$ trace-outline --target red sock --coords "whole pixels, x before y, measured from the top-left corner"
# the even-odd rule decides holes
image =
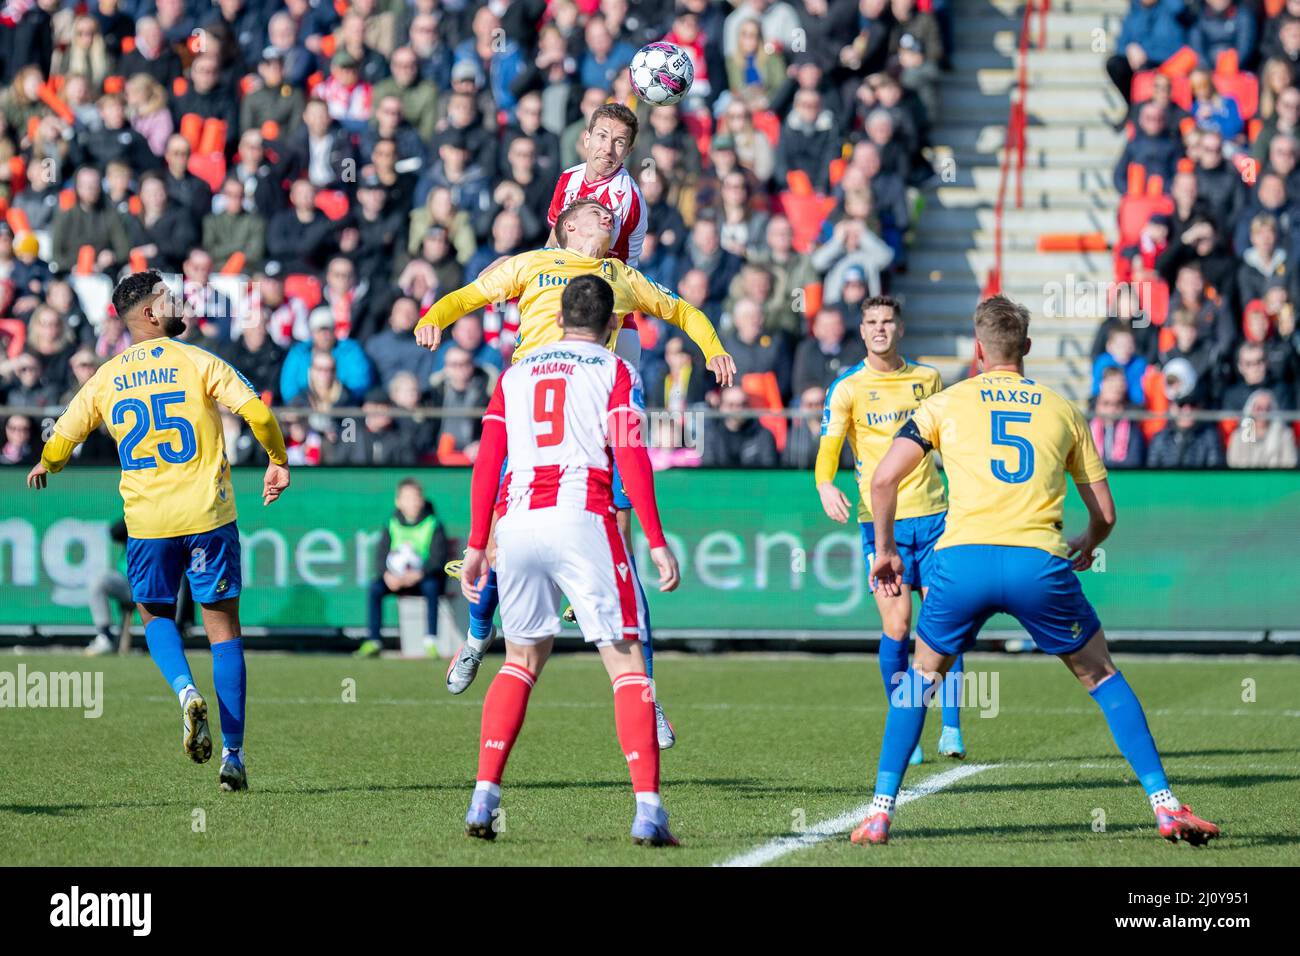
[[[485,697],[481,729],[481,742],[478,769],[476,780],[500,784],[505,765],[524,721],[529,696],[535,681],[534,675],[520,665],[507,662],[493,680]]]
[[[613,681],[616,726],[619,743],[628,762],[634,793],[659,793],[660,757],[656,732],[654,707],[650,680],[645,674],[628,673],[620,676]]]

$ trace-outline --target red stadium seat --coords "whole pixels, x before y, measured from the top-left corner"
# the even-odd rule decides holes
[[[179,126],[179,133],[189,143],[192,152],[197,152],[203,127],[203,118],[193,112],[182,115]]]
[[[71,209],[76,203],[76,198],[74,190],[70,189],[62,189],[59,194],[59,205],[61,210],[65,211]]]
[[[25,322],[19,319],[0,319],[0,333],[7,336],[6,354],[9,359],[16,358],[25,348],[27,331]]]
[[[29,219],[25,211],[20,208],[12,207],[7,210],[5,216],[5,220],[10,227],[15,236],[22,232],[31,231]]]
[[[121,42],[121,49],[124,54],[133,52],[136,48],[136,40],[134,36],[125,36]]]
[[[436,458],[438,464],[444,466],[467,466],[472,464],[468,456],[456,449],[454,437],[450,434],[444,432],[439,439]]]
[[[1122,248],[1135,244],[1138,240],[1142,229],[1152,216],[1159,214],[1170,214],[1175,210],[1172,199],[1164,195],[1151,196],[1147,195],[1136,195],[1122,197],[1118,211],[1118,225],[1119,229],[1118,246]]]
[[[1164,390],[1164,375],[1157,366],[1153,365],[1147,369],[1142,381],[1146,409],[1155,412],[1165,412],[1168,408],[1168,400]],[[1148,442],[1165,426],[1167,419],[1161,418],[1155,418],[1142,421],[1141,425],[1144,436]]]
[[[349,207],[349,202],[346,194],[338,190],[320,190],[317,195],[315,206],[332,221],[337,221],[347,214]]]
[[[801,253],[808,253],[819,233],[826,218],[835,206],[835,200],[814,193],[810,195],[797,195],[789,191],[778,194],[779,211],[783,212],[790,221],[794,232],[794,248]]]
[[[302,302],[305,308],[311,310],[322,302],[322,289],[319,279],[311,275],[305,274],[291,274],[286,277],[284,287],[285,296]]]
[[[1152,97],[1155,78],[1157,74],[1157,70],[1144,70],[1135,74],[1131,86],[1130,93],[1133,103],[1140,103],[1144,102]],[[1190,87],[1190,81],[1186,75],[1172,75],[1171,80],[1171,100],[1184,109],[1190,111],[1192,103],[1192,93]]]
[[[775,372],[764,373],[749,373],[741,376],[741,388],[747,394],[749,407],[760,409],[779,411],[784,409]],[[772,433],[779,451],[783,451],[787,438],[788,422],[784,415],[763,416],[759,419],[760,423]]]
[[[188,171],[202,180],[215,192],[220,190],[226,171],[226,163],[224,155],[220,152],[211,152],[207,153],[193,152],[187,165]]]
[[[753,113],[751,118],[755,129],[767,136],[773,149],[778,145],[781,123],[779,117],[769,111],[759,111]]]

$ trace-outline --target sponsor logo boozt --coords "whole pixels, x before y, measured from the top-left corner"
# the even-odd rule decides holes
[[[549,273],[540,273],[536,279],[540,288],[557,287],[566,286],[569,281],[568,277],[553,275]]]
[[[900,410],[882,413],[868,412],[862,419],[863,424],[867,427],[895,422],[904,421],[910,418],[915,410],[909,409]]]
[[[51,898],[50,924],[54,927],[129,927],[135,936],[148,936],[151,931],[151,893],[82,893],[77,885],[73,885],[69,893],[56,893]]]

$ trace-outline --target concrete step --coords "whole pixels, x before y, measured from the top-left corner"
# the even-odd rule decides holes
[[[1046,189],[1035,189],[1029,185],[1027,170],[1026,181],[1022,188],[1022,200],[1025,207],[1048,210],[1097,209],[1109,209],[1113,212],[1118,203],[1118,198],[1112,185],[1107,184],[1088,189],[1071,190],[1065,187]],[[942,186],[935,190],[938,205],[950,209],[987,206],[991,208],[995,200],[996,178],[992,186],[983,187]],[[1008,185],[1008,196],[1015,197],[1015,181]]]
[[[1098,54],[1090,48],[1080,50],[1068,49],[1048,49],[1040,50],[1032,48],[1027,52],[1028,70],[1058,69],[1082,72],[1086,70],[1104,76],[1104,64],[1105,54]],[[955,50],[952,56],[954,70],[952,75],[980,69],[1015,69],[1018,56],[1005,54],[989,47]]]
[[[1116,229],[1114,206],[1107,208],[1084,209],[1005,208],[1004,213],[1004,231],[1008,237],[1021,233],[1030,235],[1036,240],[1039,235],[1046,233],[1079,232],[1102,232],[1113,238]],[[919,230],[965,231],[969,234],[977,230],[990,233],[994,231],[993,208],[946,208],[930,203],[924,211],[919,224]]]
[[[1030,65],[1026,72],[1027,84],[1031,95],[1047,89],[1059,88],[1088,89],[1091,85],[1109,81],[1096,57],[1090,57],[1068,65]],[[999,67],[984,67],[971,70],[955,71],[942,77],[939,88],[941,97],[945,97],[951,92],[975,88],[984,93],[1008,95],[1019,87],[1019,73],[1013,61]]]
[[[1076,362],[1087,362],[1090,370],[1092,364],[1089,355],[1093,337],[1093,332],[1079,334],[1059,333],[1031,327],[1032,355],[1038,354],[1039,359],[1056,358]],[[949,355],[968,362],[974,358],[975,339],[967,327],[966,334],[935,334],[928,331],[917,332],[913,324],[904,340],[906,350],[924,354]],[[1074,366],[1070,366],[1073,375]]]
[[[899,298],[906,297],[909,315],[922,316],[935,321],[958,321],[969,322],[978,299],[979,290],[973,286],[966,289],[954,288],[955,283],[944,283],[940,290],[920,290],[896,282]],[[1044,315],[1046,304],[1055,310],[1061,308],[1061,293],[1060,289],[1039,287],[1032,290],[1006,290],[1006,294],[1025,305],[1036,319]],[[1106,306],[1104,300],[1095,303],[1094,315],[1076,314],[1071,320],[1101,321],[1105,318]],[[1086,311],[1086,302],[1081,302],[1078,311]],[[1062,286],[1066,277],[1062,276]]]
[[[1039,150],[1056,151],[1066,156],[1073,151],[1099,152],[1108,151],[1117,159],[1124,149],[1126,138],[1122,131],[1117,131],[1105,123],[1095,120],[1090,122],[1071,116],[1066,123],[1060,117],[1053,125],[1040,124],[1028,126],[1026,130],[1026,150]],[[1006,117],[994,122],[986,121],[963,122],[960,117],[954,117],[951,123],[945,119],[933,135],[933,139],[953,149],[970,149],[983,152],[994,152],[1006,145]]]
[[[1044,52],[1088,52],[1100,58],[1107,54],[1096,52],[1096,46],[1104,43],[1105,50],[1113,50],[1120,30],[1121,16],[1108,15],[1104,18],[1089,18],[1089,24],[1077,30],[1054,30],[1049,27],[1046,46],[1042,48]],[[1015,56],[1019,48],[1019,22],[1014,27],[974,34],[966,34],[963,28],[959,29],[954,53],[990,51],[1004,56]],[[1037,30],[1036,26],[1030,40],[1037,39]]]
[[[1114,190],[1111,180],[1111,170],[1056,168],[1041,168],[1027,165],[1019,176],[1014,176],[1014,169],[1008,172],[1014,186],[1016,178],[1026,191],[1033,190],[1070,193],[1080,191]],[[969,184],[990,194],[996,193],[1001,179],[1000,169],[993,167],[966,167],[956,164],[957,181],[952,185],[959,186]]]
[[[1046,279],[1057,278],[1066,273],[1090,280],[1109,278],[1113,273],[1113,261],[1108,253],[1056,253],[1044,254],[1021,251],[1003,251],[1003,269],[1008,275],[1025,276],[1040,276]],[[938,250],[921,248],[908,257],[909,272],[905,279],[911,281],[914,276],[927,276],[936,271],[946,275],[967,272],[982,276],[992,266],[994,258],[992,250],[969,249],[964,251]]]
[[[1117,120],[1123,116],[1126,108],[1120,94],[1111,86],[1097,82],[1092,85],[1074,89],[1064,88],[1032,89],[1028,90],[1026,112],[1031,124],[1072,127],[1080,123],[1099,125]],[[988,93],[970,87],[951,91],[941,98],[940,121],[957,116],[962,122],[981,121],[990,124],[1005,123],[1009,111],[1010,99],[1007,93]]]
[[[1098,150],[1083,152],[1063,152],[1059,150],[1025,149],[1025,169],[1088,171],[1097,171],[1109,181],[1120,153]],[[964,150],[953,152],[944,151],[942,155],[951,156],[958,169],[989,168],[1000,170],[1005,151],[1000,149],[994,152],[976,152]],[[1010,159],[1013,163],[1016,157],[1013,153]]]
[[[1124,0],[1051,0],[1050,12],[1060,14],[1095,15],[1108,14],[1123,17],[1129,8],[1129,3]],[[1024,8],[1023,0],[957,0],[952,6],[958,17],[988,15],[993,11],[1010,16],[1020,16]],[[1037,8],[1033,14],[1036,23],[1039,13]]]

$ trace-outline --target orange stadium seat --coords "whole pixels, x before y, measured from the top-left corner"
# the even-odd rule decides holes
[[[22,232],[31,231],[30,222],[26,212],[20,208],[12,207],[7,210],[5,216],[5,220],[15,235]]]
[[[202,134],[203,120],[198,114],[192,113],[182,115],[178,132],[189,144],[193,153],[197,151],[200,138]]]
[[[225,152],[228,132],[228,125],[225,121],[210,117],[204,120],[197,148],[197,152],[210,153]]]
[[[1142,381],[1146,409],[1153,412],[1164,412],[1168,410],[1168,400],[1164,390],[1164,376],[1158,367],[1152,365],[1147,369]],[[1165,426],[1167,419],[1161,418],[1145,419],[1141,424],[1143,434],[1148,442]]]
[[[124,90],[125,82],[124,76],[116,75],[106,76],[103,82],[103,92],[106,94],[119,94]]]
[[[219,191],[226,174],[226,163],[224,155],[220,152],[209,152],[205,153],[193,152],[187,165],[188,171],[202,180],[215,192]]]
[[[1259,92],[1259,85],[1257,77],[1250,73],[1241,72],[1229,75],[1214,75],[1214,86],[1221,95],[1230,97],[1236,101],[1242,119],[1248,121],[1254,118],[1258,110]]]
[[[741,376],[741,386],[748,398],[748,403],[751,408],[778,411],[783,409],[778,383],[774,371],[763,373],[749,373]],[[786,443],[788,426],[788,422],[784,415],[763,416],[759,419],[760,423],[772,433],[779,451],[783,451]]]
[[[1158,70],[1144,70],[1135,74],[1130,89],[1132,102],[1141,103],[1152,98],[1154,82]],[[1186,75],[1170,75],[1171,83],[1171,100],[1185,110],[1190,110],[1192,99],[1190,82]]]
[[[71,209],[76,203],[76,198],[74,190],[70,189],[62,189],[59,194],[59,208],[64,211]]]
[[[134,36],[125,36],[121,42],[121,49],[124,54],[133,52],[136,48],[136,41]]]
[[[445,433],[440,436],[436,456],[437,464],[444,466],[465,466],[471,464],[470,459],[463,452],[456,450],[454,437],[450,434]]]
[[[813,317],[819,312],[823,304],[824,294],[823,282],[813,282],[803,287],[804,301],[804,311],[810,330]]]
[[[810,195],[797,195],[789,191],[778,194],[779,209],[790,220],[794,234],[793,246],[801,253],[807,253],[820,232],[824,221],[834,207],[835,200],[814,193]]]
[[[237,250],[230,256],[220,270],[220,275],[238,275],[242,274],[246,261],[246,257],[243,252]]]
[[[1256,141],[1263,127],[1263,121],[1257,117],[1250,120],[1247,125],[1247,129],[1248,141],[1252,144]]]
[[[264,141],[275,141],[279,140],[280,130],[278,123],[273,120],[265,120],[260,128],[260,132]]]
[[[781,121],[774,113],[767,111],[757,111],[752,114],[752,122],[755,128],[766,136],[774,149],[779,144]]]
[[[180,97],[184,95],[188,90],[188,81],[183,77],[178,77],[173,80],[172,87],[173,96]]]
[[[1118,210],[1118,223],[1119,231],[1118,244],[1121,248],[1137,243],[1142,229],[1152,216],[1159,214],[1171,214],[1174,209],[1173,199],[1164,195],[1127,195],[1121,199]]]
[[[337,221],[347,214],[349,206],[347,195],[339,190],[320,190],[317,194],[315,206],[332,221]]]

